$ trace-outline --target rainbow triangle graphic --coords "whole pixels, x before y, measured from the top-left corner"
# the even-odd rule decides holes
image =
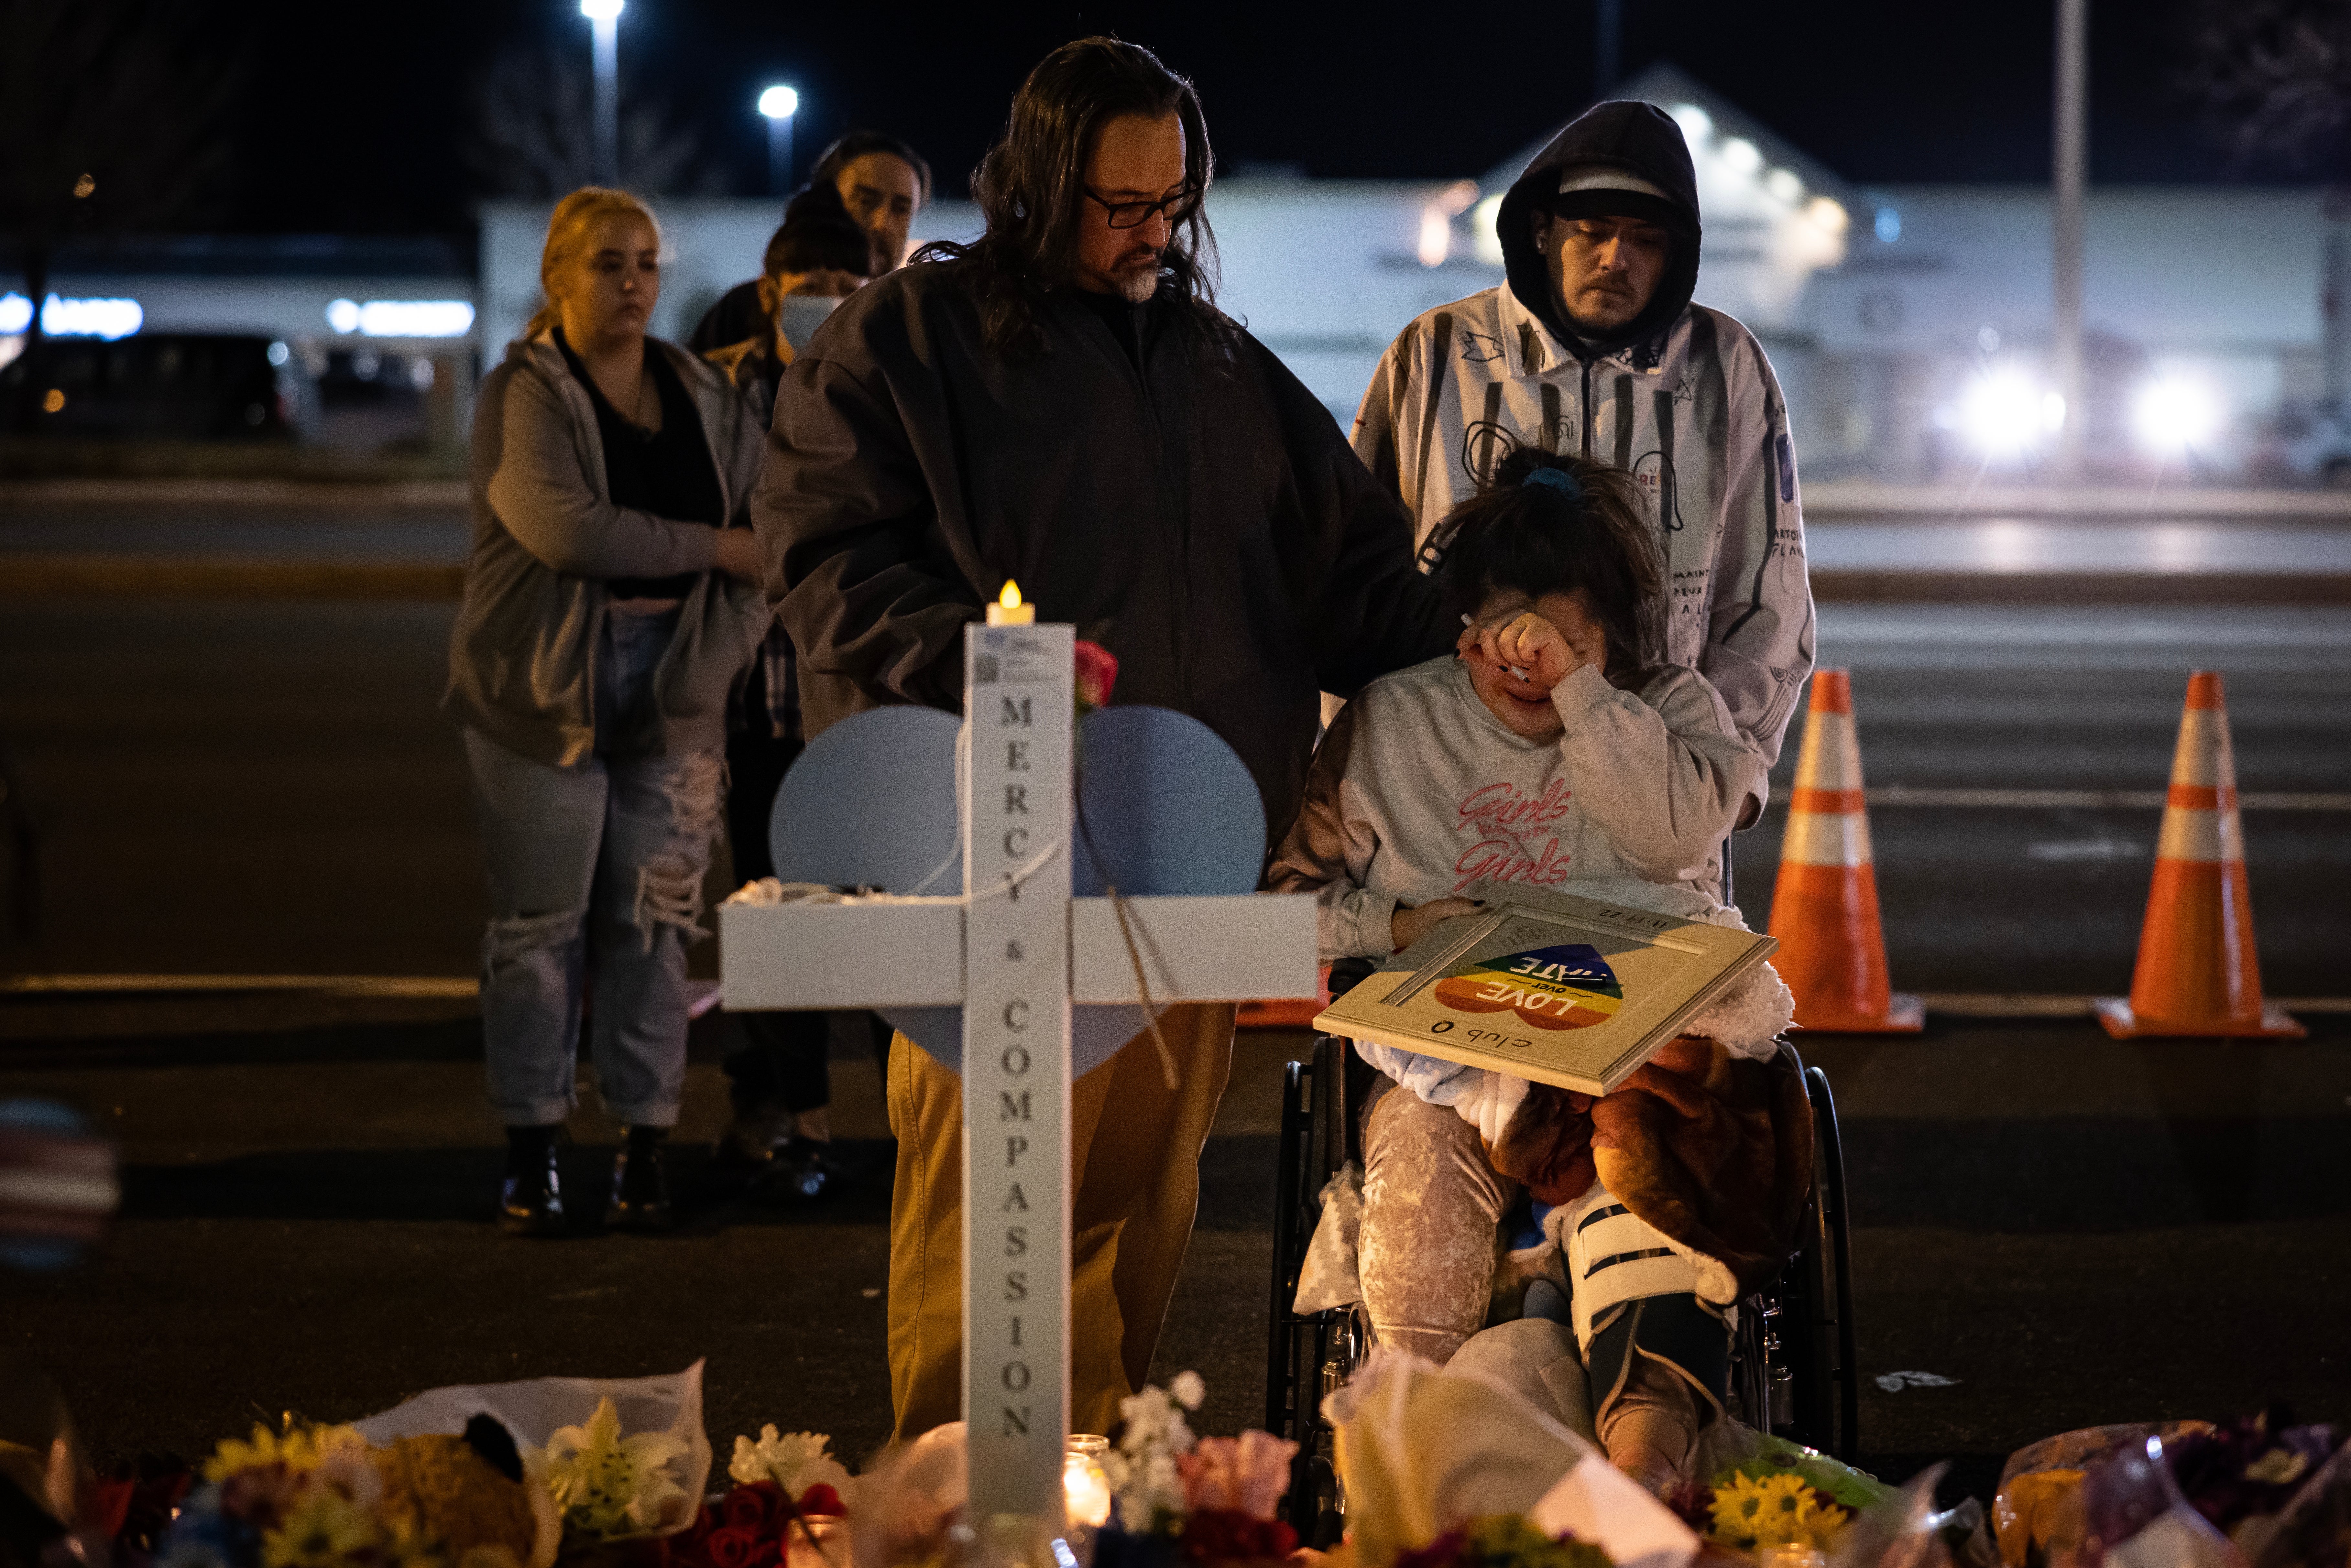
[[[1554,1031],[1602,1024],[1615,1013],[1624,999],[1621,984],[1601,954],[1588,944],[1561,944],[1474,960],[1438,981],[1434,993],[1441,1008],[1463,1014],[1516,1013],[1527,1025]]]

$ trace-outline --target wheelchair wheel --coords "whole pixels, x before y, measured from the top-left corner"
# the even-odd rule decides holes
[[[1286,1070],[1280,1126],[1267,1377],[1266,1430],[1300,1444],[1283,1513],[1304,1544],[1322,1549],[1336,1543],[1343,1528],[1343,1505],[1337,1476],[1334,1435],[1320,1416],[1321,1398],[1350,1378],[1367,1349],[1361,1321],[1352,1307],[1301,1315],[1292,1310],[1305,1256],[1321,1213],[1321,1193],[1332,1176],[1355,1154],[1348,1068],[1353,1053],[1343,1040],[1319,1037],[1312,1062],[1290,1062]]]
[[[1844,1164],[1834,1099],[1826,1075],[1819,1068],[1801,1069],[1813,1114],[1815,1147],[1813,1190],[1800,1233],[1798,1250],[1771,1288],[1744,1299],[1733,1364],[1733,1398],[1748,1425],[1849,1462],[1857,1449],[1857,1364],[1852,1301],[1849,1227]]]

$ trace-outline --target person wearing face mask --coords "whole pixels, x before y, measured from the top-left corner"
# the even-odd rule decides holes
[[[731,1123],[716,1151],[721,1174],[745,1183],[757,1199],[789,1201],[819,1197],[836,1187],[843,1173],[831,1155],[828,1052],[831,1014],[762,1010],[737,1015],[743,1042],[724,1061],[730,1082]],[[705,356],[738,390],[755,427],[767,430],[783,372],[841,300],[868,280],[872,248],[832,185],[820,182],[797,193],[768,246],[757,291],[768,323],[758,334]],[[768,824],[777,789],[804,746],[793,644],[779,622],[770,624],[734,704],[726,748],[728,831],[737,881],[774,875]],[[860,1012],[850,1028],[872,1027]]]
[[[810,174],[810,188],[825,187],[834,191],[850,219],[864,235],[871,255],[863,275],[877,278],[897,268],[906,259],[912,220],[930,198],[931,176],[927,162],[906,141],[882,132],[859,129],[844,134],[823,151]],[[696,352],[707,352],[763,332],[771,311],[760,293],[760,279],[737,284],[705,311],[687,342]]]
[[[479,389],[472,434],[472,546],[451,641],[447,707],[462,727],[483,840],[491,916],[484,939],[481,998],[490,1097],[508,1133],[500,1223],[512,1234],[568,1234],[555,1148],[573,1105],[583,1008],[594,989],[589,1039],[604,1109],[628,1130],[604,1218],[609,1227],[657,1232],[674,1226],[662,1142],[679,1114],[686,1061],[685,947],[699,936],[703,879],[720,814],[727,698],[771,619],[758,589],[761,559],[744,517],[766,430],[713,367],[646,331],[660,294],[661,230],[646,204],[627,192],[590,187],[567,195],[551,216],[540,272],[547,301]]]
[[[1442,517],[1489,483],[1501,456],[1520,444],[1614,465],[1639,479],[1666,564],[1667,651],[1673,662],[1705,674],[1762,758],[1736,825],[1750,826],[1761,812],[1771,767],[1814,659],[1815,634],[1787,404],[1761,345],[1736,319],[1695,302],[1702,235],[1694,166],[1678,123],[1650,103],[1601,103],[1570,124],[1533,159],[1502,198],[1495,222],[1506,268],[1502,285],[1426,312],[1405,329],[1382,360],[1356,416],[1352,444],[1379,480],[1412,510],[1425,556]]]

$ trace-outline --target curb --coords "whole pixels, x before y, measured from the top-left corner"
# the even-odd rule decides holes
[[[1813,569],[1809,579],[1816,602],[1925,602],[2032,605],[2081,605],[2085,604],[2323,606],[2351,605],[2351,573],[2174,573],[2146,571],[2089,572],[1980,572],[1835,569]]]
[[[143,554],[0,553],[0,600],[85,598],[122,599],[454,601],[462,596],[464,562],[304,559]],[[1813,596],[1821,602],[1931,602],[2053,606],[2084,604],[2312,606],[2351,606],[2351,573],[1978,572],[1817,569],[1810,574]]]
[[[362,601],[455,601],[461,596],[465,569],[462,562],[305,560],[229,557],[203,558],[155,555],[26,555],[0,554],[0,599],[22,600],[55,598]]]

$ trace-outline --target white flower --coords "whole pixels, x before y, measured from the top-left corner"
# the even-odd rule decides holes
[[[774,1424],[763,1425],[758,1441],[738,1435],[728,1467],[729,1475],[741,1485],[772,1480],[795,1500],[809,1488],[819,1483],[831,1484],[845,1501],[851,1494],[852,1481],[845,1468],[829,1453],[829,1435],[809,1432],[780,1435]]]
[[[1192,1448],[1196,1439],[1185,1417],[1185,1407],[1196,1407],[1206,1393],[1197,1374],[1185,1373],[1174,1380],[1174,1398],[1168,1390],[1151,1385],[1120,1401],[1123,1429],[1117,1448],[1103,1456],[1104,1469],[1115,1495],[1121,1526],[1130,1533],[1142,1533],[1182,1519],[1185,1500],[1176,1458]]]
[[[569,1528],[594,1540],[647,1532],[671,1521],[674,1504],[685,1501],[685,1492],[671,1471],[672,1463],[690,1451],[684,1441],[664,1431],[622,1436],[615,1403],[608,1396],[601,1400],[586,1426],[557,1428],[544,1449],[525,1448],[526,1467],[547,1486]]]

